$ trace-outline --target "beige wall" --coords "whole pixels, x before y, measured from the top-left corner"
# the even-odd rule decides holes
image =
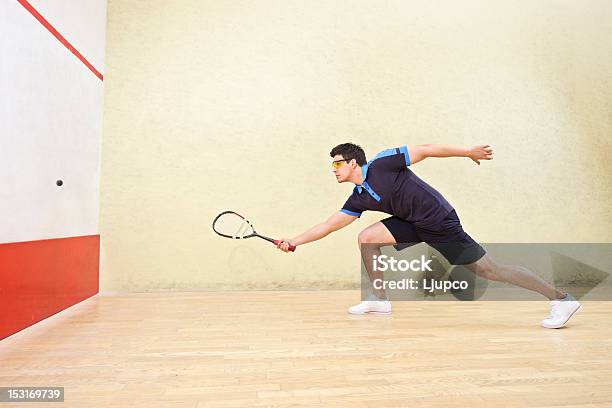
[[[439,143],[462,145],[489,143],[496,149],[495,160],[477,167],[467,159],[428,159],[412,169],[444,194],[456,208],[467,232],[480,242],[612,242],[612,73],[611,32],[612,3],[608,1],[342,1],[109,0],[105,113],[101,182],[102,286],[103,291],[190,290],[233,288],[334,288],[356,286],[359,276],[356,233],[383,215],[371,213],[323,241],[300,248],[290,256],[256,240],[236,242],[215,237],[210,228],[212,217],[224,208],[245,211],[264,234],[291,237],[339,209],[352,186],[337,185],[330,172],[328,152],[337,142],[360,142],[370,157],[381,149],[404,144]]]

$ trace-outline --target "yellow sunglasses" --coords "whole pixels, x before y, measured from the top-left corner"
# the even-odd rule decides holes
[[[338,169],[344,166],[345,163],[349,163],[352,159],[348,160],[344,159],[340,159],[332,162],[332,168],[337,169]]]

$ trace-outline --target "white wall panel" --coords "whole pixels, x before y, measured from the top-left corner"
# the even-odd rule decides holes
[[[11,242],[84,235],[98,234],[99,170],[103,92],[103,83],[79,60],[71,53],[28,12],[16,1],[0,1],[0,20],[2,31],[0,42],[0,164],[4,180],[0,188],[0,242]],[[61,31],[51,16],[44,16],[78,49],[79,40]],[[79,34],[86,38],[104,39],[104,31],[98,28],[98,33]],[[60,178],[65,184],[60,188],[54,183]],[[105,0],[100,0],[94,3],[105,4]],[[106,10],[100,6],[96,10]]]

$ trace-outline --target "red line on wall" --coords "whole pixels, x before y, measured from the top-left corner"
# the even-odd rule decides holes
[[[16,0],[29,12],[54,36],[73,54],[96,75],[99,79],[103,81],[103,76],[83,55],[44,18],[27,0]]]

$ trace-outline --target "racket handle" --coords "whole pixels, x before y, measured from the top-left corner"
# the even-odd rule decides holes
[[[294,252],[296,248],[297,247],[293,245],[289,245],[289,251]],[[276,246],[278,246],[279,245],[281,241],[277,240],[275,240],[273,241]]]

